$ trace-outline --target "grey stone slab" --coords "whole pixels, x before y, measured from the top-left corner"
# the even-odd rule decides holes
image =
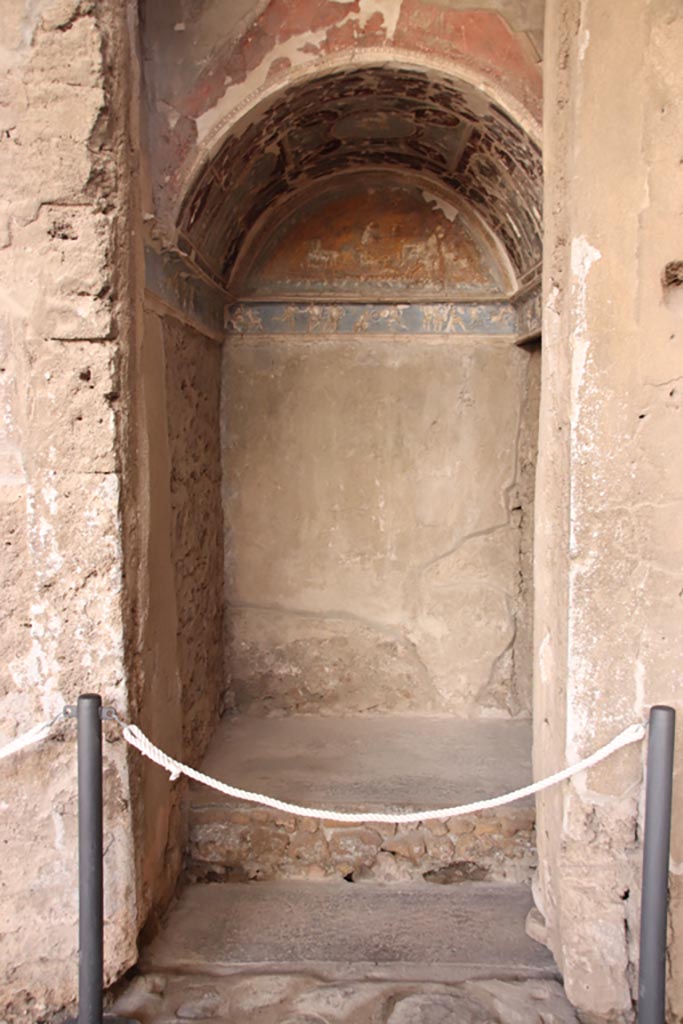
[[[213,884],[188,887],[181,895],[162,932],[143,955],[144,970],[220,973],[238,964],[360,964],[381,966],[442,965],[455,977],[556,976],[556,969],[549,951],[526,936],[523,922],[532,902],[526,886],[464,882],[454,886],[357,884],[341,882],[312,883],[287,881],[246,884]]]
[[[285,718],[231,717],[220,722],[201,770],[206,773],[242,788],[305,805],[340,809],[369,808],[433,808],[489,798],[531,783],[531,724],[529,720],[475,721],[441,717],[358,716],[354,717],[289,716]],[[205,787],[195,786],[192,795],[192,804],[220,803],[228,799]]]

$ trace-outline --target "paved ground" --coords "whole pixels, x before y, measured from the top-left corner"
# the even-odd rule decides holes
[[[468,882],[451,885],[326,882],[319,883],[282,881],[245,884],[190,885],[182,894],[163,932],[144,954],[142,962],[147,970],[223,970],[239,964],[361,964],[371,966],[411,965],[414,972],[426,964],[431,979],[437,967],[447,977],[470,977],[481,969],[488,973],[554,977],[557,970],[547,949],[529,938],[524,931],[525,918],[532,902],[527,886]]]
[[[379,716],[335,717],[291,716],[284,718],[249,718],[245,716],[221,720],[202,766],[202,771],[246,789],[311,806],[346,808],[442,807],[488,798],[531,783],[531,723],[527,721],[473,721],[448,718]],[[227,799],[209,788],[195,787],[193,803],[219,803]]]
[[[209,885],[189,887],[182,895],[162,932],[142,956],[140,973],[120,996],[113,1010],[148,1024],[175,1024],[187,1020],[210,1024],[578,1024],[563,994],[550,953],[525,935],[524,918],[531,901],[524,886],[461,883],[453,886],[328,883],[263,882],[246,885]]]

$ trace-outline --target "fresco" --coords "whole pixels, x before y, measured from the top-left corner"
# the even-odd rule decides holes
[[[227,309],[225,325],[228,332],[249,335],[296,335],[363,334],[372,335],[403,334],[407,336],[436,334],[487,335],[517,335],[517,324],[515,310],[509,302],[473,303],[351,303],[347,304],[256,302],[235,304]]]
[[[354,67],[283,89],[268,108],[228,137],[190,190],[179,220],[179,247],[218,281],[230,283],[236,259],[252,230],[287,198],[338,173],[353,170],[399,171],[435,183],[472,207],[503,246],[518,279],[534,270],[541,261],[541,157],[527,135],[493,102],[436,74],[386,67]]]
[[[149,247],[145,247],[145,286],[147,291],[155,295],[172,308],[181,310],[187,318],[212,333],[219,333],[223,330],[224,318],[225,295],[221,290],[190,271],[188,263],[177,254],[168,252],[160,253]]]
[[[243,295],[274,296],[293,294],[299,296],[342,295],[354,298],[368,296],[484,296],[499,295],[510,286],[492,253],[469,228],[459,209],[413,185],[389,185],[381,176],[355,175],[328,192],[301,204],[262,243],[262,233],[256,238],[257,259],[235,289]]]
[[[247,335],[283,335],[320,336],[333,334],[354,335],[456,335],[506,336],[518,341],[540,332],[541,302],[539,292],[529,293],[517,304],[505,299],[486,301],[394,302],[324,301],[266,301],[261,298],[252,301],[230,302],[223,290],[213,286],[197,274],[189,272],[188,264],[175,253],[159,253],[149,248],[145,250],[146,289],[169,306],[181,310],[186,318],[218,338],[226,332]]]

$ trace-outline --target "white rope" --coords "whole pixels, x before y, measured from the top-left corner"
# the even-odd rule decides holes
[[[37,725],[0,748],[0,760],[1,760],[25,748],[38,742],[47,737],[57,719],[54,719]],[[61,713],[57,718],[62,718]]]
[[[269,807],[283,812],[300,816],[349,823],[379,822],[386,823],[410,823],[454,817],[496,807],[513,802],[546,789],[596,765],[620,749],[643,739],[647,728],[642,724],[633,724],[596,752],[575,764],[537,782],[500,796],[453,807],[398,814],[369,812],[365,813],[349,813],[303,807],[257,793],[246,791],[215,779],[172,758],[158,748],[135,725],[123,725],[123,735],[125,740],[142,754],[170,773],[171,782],[183,775],[231,797]]]

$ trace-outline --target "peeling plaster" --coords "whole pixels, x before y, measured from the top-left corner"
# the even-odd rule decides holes
[[[273,101],[285,82],[287,86],[302,85],[319,76],[357,68],[370,68],[376,66],[417,69],[435,75],[446,76],[480,98],[481,114],[485,113],[489,102],[493,102],[503,110],[538,147],[541,143],[542,132],[539,120],[518,98],[498,82],[491,81],[478,69],[474,69],[456,55],[446,58],[430,52],[389,45],[363,47],[311,58],[310,53],[296,53],[292,61],[286,44],[278,44],[269,52],[267,69],[251,71],[243,82],[230,86],[232,79],[226,77],[227,89],[215,104],[196,118],[197,146],[176,179],[176,196],[173,203],[175,220],[186,193],[207,159],[211,158],[225,137],[249,111]],[[289,58],[291,63],[284,74],[268,77],[272,65],[284,67]],[[528,195],[531,211],[537,213],[540,206]]]
[[[426,202],[432,204],[437,209],[453,224],[458,216],[458,208],[443,198],[430,191],[422,190],[422,195]]]
[[[395,33],[401,11],[401,0],[360,0],[360,16],[363,21],[364,28],[375,13],[380,13],[383,18],[384,26],[388,40],[392,40]]]
[[[267,56],[242,82],[233,83],[230,77],[225,78],[226,93],[214,106],[208,109],[196,119],[197,137],[198,145],[210,144],[213,139],[225,130],[226,114],[226,104],[230,107],[231,111],[238,112],[256,103],[260,98],[277,89],[282,80],[291,80],[293,69],[299,67],[311,64],[311,47],[317,51],[326,38],[328,29],[324,28],[316,32],[308,31],[304,34],[292,36],[284,42],[274,46]],[[273,65],[287,69],[282,74],[271,77],[270,70]],[[306,37],[306,50],[302,46],[302,35]],[[230,121],[234,115],[227,115]]]
[[[278,90],[268,105],[253,103],[252,110],[225,138],[195,180],[178,215],[179,247],[221,286],[237,287],[230,277],[237,257],[264,224],[267,210],[275,214],[317,182],[362,168],[381,169],[419,180],[431,192],[454,193],[456,203],[468,206],[505,255],[520,282],[529,283],[537,273],[541,255],[540,226],[531,209],[540,209],[541,159],[533,138],[496,103],[490,103],[480,90],[459,79],[431,72],[425,67],[397,67],[395,59],[367,66],[368,51],[363,51],[364,62],[299,82],[290,74],[288,88]]]

